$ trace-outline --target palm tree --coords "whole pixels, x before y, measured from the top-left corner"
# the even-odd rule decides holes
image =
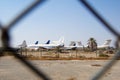
[[[97,50],[97,44],[95,39],[94,38],[90,38],[88,41],[88,49],[89,47],[90,51],[94,51]]]

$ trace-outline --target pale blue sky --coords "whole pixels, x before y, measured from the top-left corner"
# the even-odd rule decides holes
[[[98,44],[102,44],[106,39],[112,39],[112,46],[115,40],[115,37],[105,29],[101,23],[93,16],[89,12],[78,0],[46,0],[42,6],[39,6],[32,12],[16,25],[15,26],[12,30],[11,34],[12,38],[12,44],[15,45],[21,44],[23,40],[27,40],[27,44],[31,44],[35,42],[37,39],[39,42],[40,43],[44,43],[48,40],[57,40],[62,36],[64,36],[65,40],[65,44],[68,45],[70,41],[81,41],[85,46],[87,42],[87,41],[90,37],[94,37],[97,41]],[[120,4],[120,0],[88,0],[97,11],[104,16],[104,17],[110,24],[114,26],[117,31],[120,32]],[[0,20],[3,25],[6,25],[25,8],[35,0],[0,0]]]

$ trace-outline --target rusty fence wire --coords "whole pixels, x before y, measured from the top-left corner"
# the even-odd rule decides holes
[[[35,0],[34,3],[30,4],[30,6],[29,6],[24,10],[23,11],[23,12],[14,18],[7,26],[3,26],[1,22],[0,26],[1,32],[1,36],[2,46],[0,50],[0,57],[2,57],[6,51],[10,51],[15,57],[21,61],[21,63],[22,63],[32,70],[36,75],[44,80],[51,80],[48,75],[47,75],[39,69],[31,64],[31,63],[26,60],[19,54],[17,54],[17,51],[13,48],[10,47],[10,45],[11,35],[9,34],[11,29],[12,28],[13,28],[15,24],[19,22],[20,20],[24,19],[25,15],[26,16],[34,9],[38,6],[40,6],[47,0]],[[109,30],[116,38],[116,46],[119,50],[118,51],[108,63],[98,72],[99,73],[95,75],[91,80],[98,80],[116,63],[118,58],[120,58],[120,34],[118,33],[117,32],[113,27],[114,26],[112,26],[106,21],[105,20],[99,13],[100,12],[96,12],[98,11],[96,10],[85,0],[79,0],[80,3],[85,7],[86,7],[87,10],[92,14],[93,14],[94,17],[98,19],[99,23],[100,21],[102,25],[103,23],[104,28],[108,28],[106,29]]]

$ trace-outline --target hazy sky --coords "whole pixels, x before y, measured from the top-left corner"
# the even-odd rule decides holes
[[[106,39],[112,39],[112,46],[116,38],[109,32],[109,31],[105,29],[103,25],[91,14],[89,12],[78,0],[46,0],[42,6],[41,5],[39,6],[28,15],[21,21],[16,25],[14,27],[11,32],[12,39],[12,43],[13,45],[17,45],[21,44],[23,40],[27,40],[27,44],[31,44],[35,42],[37,39],[39,42],[40,43],[44,43],[48,40],[57,40],[62,36],[64,36],[65,40],[65,44],[67,45],[71,42],[69,41],[81,41],[85,46],[86,44],[88,39],[91,37],[95,38],[98,44],[102,44]],[[119,33],[120,31],[120,0],[88,0],[88,2],[110,23]],[[0,0],[0,20],[2,24],[3,25],[7,25],[13,18],[19,14],[28,6],[36,0]]]

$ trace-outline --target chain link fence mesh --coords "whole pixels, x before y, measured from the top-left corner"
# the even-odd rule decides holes
[[[17,54],[17,52],[14,48],[10,47],[10,43],[11,37],[10,32],[11,28],[13,28],[15,24],[19,22],[20,20],[24,19],[25,15],[26,17],[27,15],[28,14],[34,9],[38,6],[41,6],[45,0],[35,0],[35,2],[33,3],[24,10],[23,9],[23,13],[22,11],[21,14],[16,17],[6,26],[2,26],[2,22],[0,25],[1,32],[1,36],[2,46],[0,52],[0,57],[2,57],[5,53],[6,51],[10,51],[12,55],[13,55],[18,59],[22,62],[20,63],[22,63],[29,68],[37,75],[44,80],[52,80],[47,76],[49,75],[47,75],[39,69],[26,60],[19,54]],[[103,23],[104,28],[108,28],[106,29],[109,30],[116,38],[116,46],[119,50],[120,46],[120,34],[115,31],[115,29],[106,21],[105,20],[99,13],[100,12],[96,12],[98,11],[96,10],[85,0],[79,0],[80,3],[85,7],[89,10],[90,14],[94,14],[92,15],[99,20],[97,21],[100,21],[102,25]],[[120,56],[120,49],[109,62],[98,72],[99,73],[95,75],[92,79],[93,80],[97,80],[101,78],[113,65],[114,67],[114,65],[117,61],[117,60]]]

